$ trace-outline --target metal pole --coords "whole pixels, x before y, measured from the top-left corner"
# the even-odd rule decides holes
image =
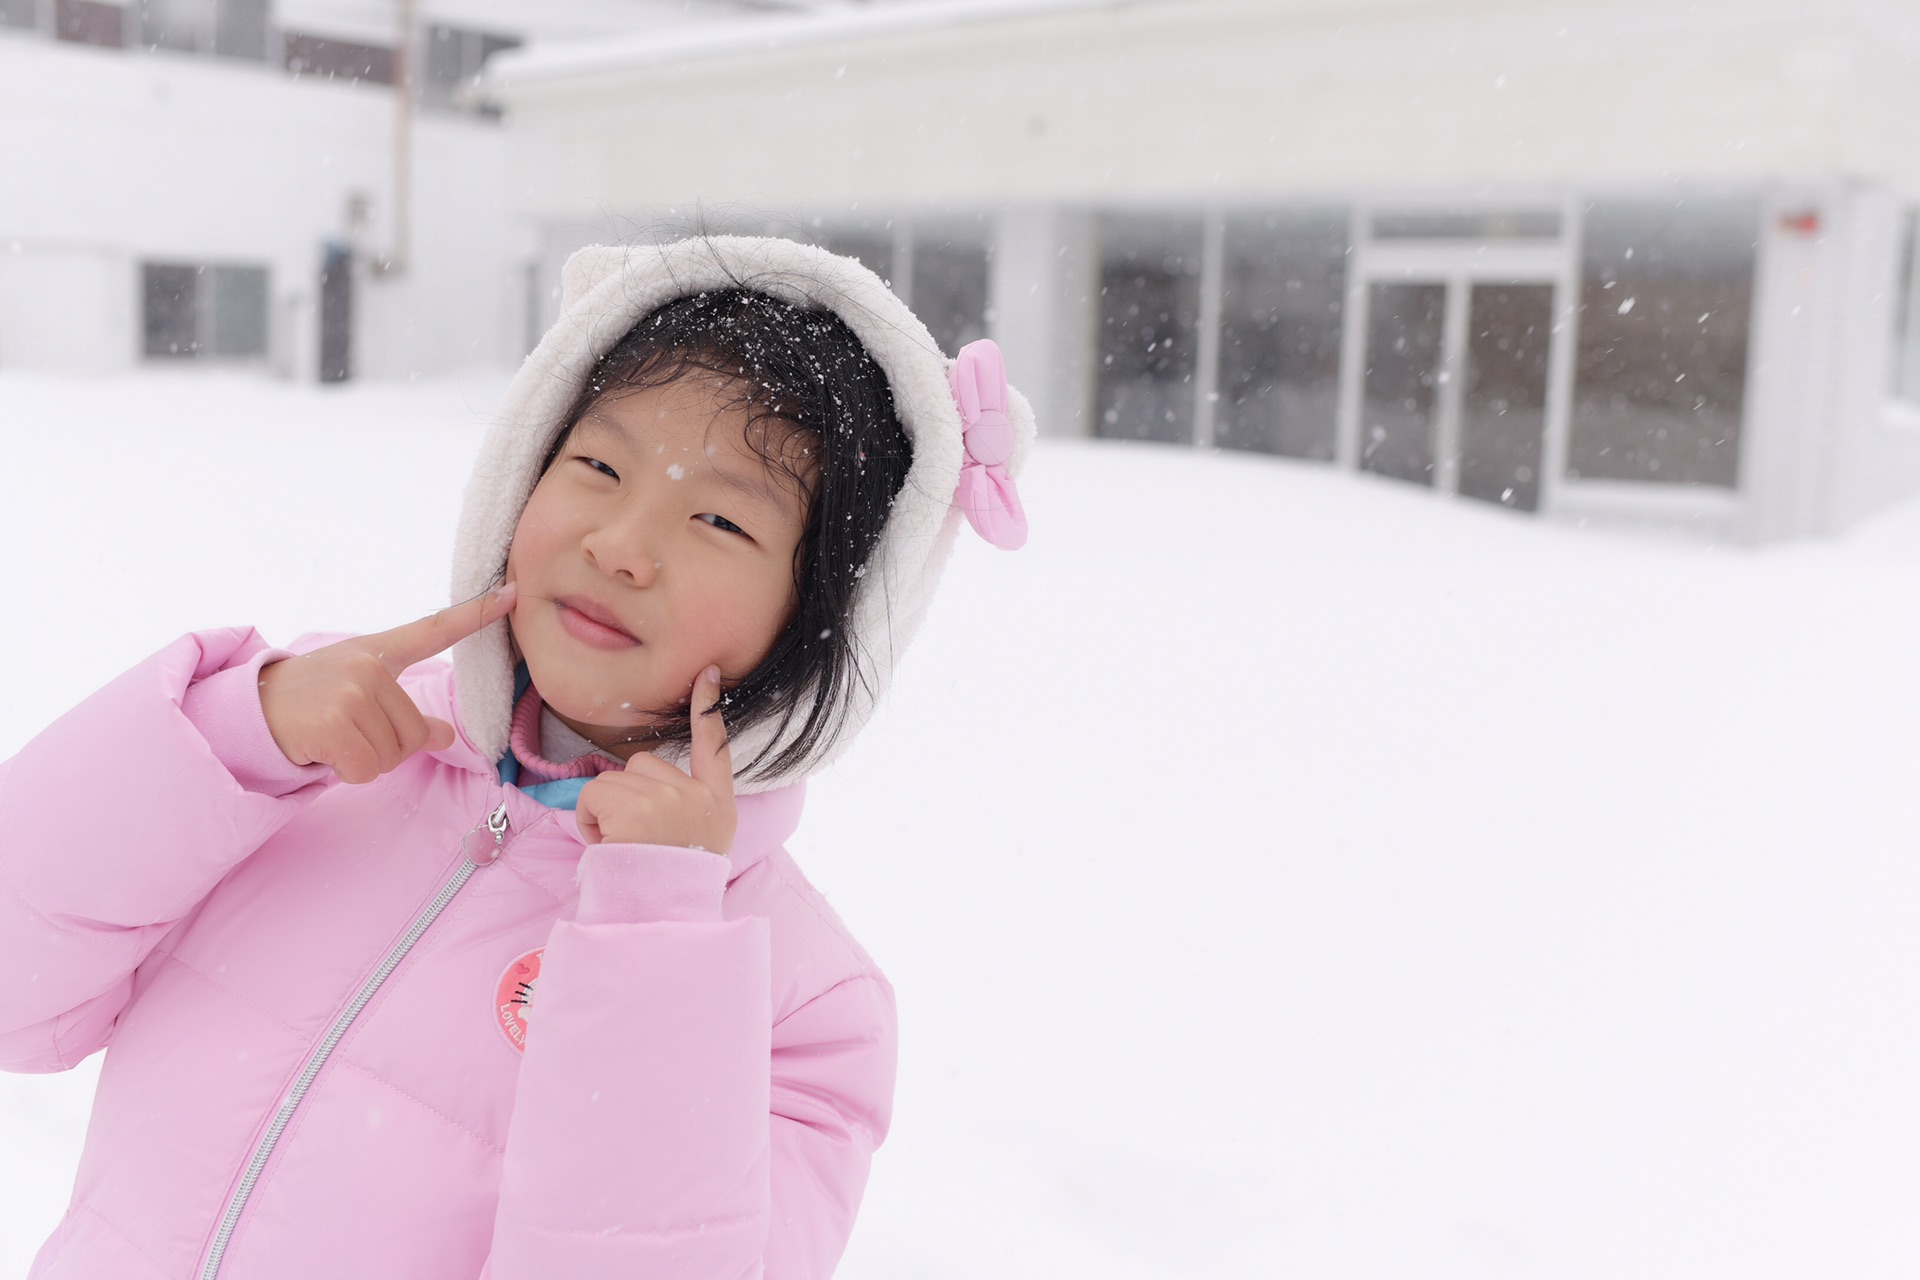
[[[395,110],[392,240],[390,252],[377,262],[376,269],[380,275],[401,275],[407,271],[410,251],[412,131],[418,0],[399,0],[399,30],[395,50],[394,80]]]
[[[1224,303],[1224,257],[1225,219],[1222,209],[1212,208],[1204,215],[1196,362],[1193,443],[1200,449],[1214,446]]]

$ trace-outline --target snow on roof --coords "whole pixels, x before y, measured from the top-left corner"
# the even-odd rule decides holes
[[[801,11],[769,15],[733,14],[710,21],[582,43],[543,41],[496,57],[489,64],[482,83],[488,92],[579,75],[851,40],[880,35],[1075,11],[1125,8],[1167,0],[923,0],[919,3],[821,5]]]
[[[710,24],[770,0],[546,0],[532,5],[523,0],[421,0],[417,15],[418,21],[535,40],[582,41],[627,33],[641,27],[655,31]],[[283,29],[390,46],[395,42],[400,15],[392,0],[275,0],[276,23]]]

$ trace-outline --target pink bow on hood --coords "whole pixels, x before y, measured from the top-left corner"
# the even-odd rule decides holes
[[[961,415],[967,459],[960,472],[956,500],[975,530],[994,546],[1008,550],[1019,549],[1027,540],[1028,524],[1018,492],[1006,464],[1012,455],[1015,437],[1008,413],[1008,387],[1003,356],[993,340],[983,339],[969,344],[959,352],[950,374],[955,400]]]

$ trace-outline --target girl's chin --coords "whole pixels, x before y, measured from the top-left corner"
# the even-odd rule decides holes
[[[576,733],[603,748],[623,755],[656,739],[652,718],[641,714],[629,705],[615,709],[597,701],[584,706],[549,700],[543,689],[541,697],[547,708]]]

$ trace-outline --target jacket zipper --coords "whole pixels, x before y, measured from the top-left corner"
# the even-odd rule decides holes
[[[400,963],[476,871],[498,859],[503,851],[509,824],[505,799],[462,838],[463,860],[363,984],[349,1005],[338,1015],[319,1044],[313,1050],[254,1151],[239,1185],[234,1191],[198,1274],[200,1280],[213,1280],[218,1275],[229,1241],[266,1163],[320,1071],[353,1022]],[[490,841],[475,841],[484,832],[491,837]]]

